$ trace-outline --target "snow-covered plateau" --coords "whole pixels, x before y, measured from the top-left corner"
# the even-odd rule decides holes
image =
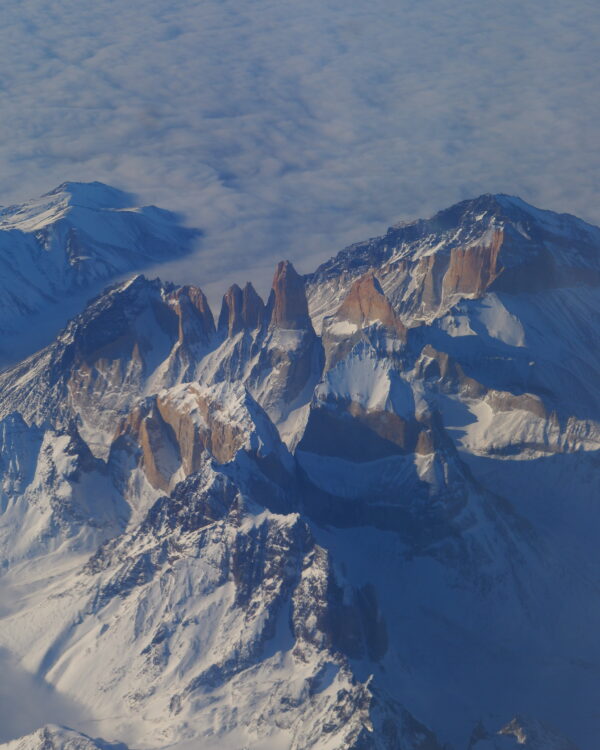
[[[201,289],[133,276],[119,281],[91,300],[47,346],[0,371],[0,741],[2,750],[504,750],[594,750],[600,731],[600,552],[600,230],[574,217],[543,211],[506,195],[484,195],[348,248],[304,278],[286,261],[277,265],[269,298],[264,302],[250,284],[230,287],[216,316]],[[62,187],[35,202],[0,213],[0,261],[14,275],[5,281],[1,324],[8,326],[92,279],[113,278],[186,249],[194,235],[157,209],[132,209],[122,193],[97,184]],[[25,301],[15,311],[10,293]]]

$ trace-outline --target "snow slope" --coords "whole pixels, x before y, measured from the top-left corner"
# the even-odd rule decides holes
[[[20,337],[4,338],[3,359],[11,357],[10,345],[29,354],[42,339],[39,331],[30,329],[42,328],[47,341],[50,333],[55,334],[64,311],[74,314],[73,299],[80,306],[105,283],[133,271],[178,257],[192,250],[199,232],[182,226],[174,214],[152,206],[138,207],[133,196],[101,183],[70,183],[61,185],[47,194],[24,204],[0,208],[0,332],[5,336],[19,332]],[[32,338],[28,351],[23,336]]]

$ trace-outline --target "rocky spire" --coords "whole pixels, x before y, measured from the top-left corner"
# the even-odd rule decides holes
[[[233,336],[243,329],[254,330],[260,325],[264,317],[264,303],[249,281],[242,290],[237,284],[233,284],[226,293],[223,298],[219,319],[218,328],[229,336]]]
[[[176,290],[173,295],[174,306],[179,318],[179,340],[180,344],[192,345],[200,342],[205,343],[215,331],[214,318],[206,297],[200,288],[192,286],[183,286]]]
[[[265,306],[263,301],[256,291],[251,283],[247,281],[242,293],[242,316],[245,327],[251,330],[260,326],[264,318],[265,312]]]
[[[271,294],[269,299],[270,321],[271,325],[277,327],[285,329],[312,329],[312,323],[309,315],[304,280],[296,271],[290,261],[283,261],[278,264],[273,281]]]
[[[243,327],[242,318],[242,290],[237,284],[233,284],[224,295],[222,301],[221,309],[218,322],[218,330],[221,332],[226,332],[228,336],[233,336]]]
[[[378,280],[372,272],[368,272],[355,281],[335,316],[336,319],[349,321],[361,328],[368,326],[378,321],[387,328],[395,331],[403,337],[406,335],[406,328],[396,314],[392,306],[385,295]]]

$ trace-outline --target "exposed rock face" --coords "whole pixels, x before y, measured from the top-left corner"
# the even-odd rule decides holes
[[[178,317],[179,328],[178,333],[178,342],[181,347],[192,347],[203,344],[207,345],[215,331],[214,319],[207,300],[202,290],[196,287],[185,286],[178,289],[169,296]]]
[[[437,214],[430,219],[398,224],[390,228],[386,235],[351,246],[323,265],[307,278],[309,305],[317,330],[323,317],[334,314],[336,301],[348,290],[355,279],[369,271],[375,271],[387,296],[406,324],[432,320],[444,314],[461,298],[479,298],[489,290],[517,293],[600,284],[600,261],[596,249],[600,241],[600,230],[574,217],[539,210],[518,199],[503,195],[485,195],[458,204]]]
[[[371,271],[355,281],[336,313],[332,316],[324,319],[322,329],[322,337],[326,360],[325,371],[329,370],[342,361],[357,347],[373,348],[384,359],[392,350],[402,348],[407,339],[407,332],[405,327],[384,294],[378,281]]]
[[[55,424],[64,426],[75,420],[95,452],[101,453],[108,447],[104,438],[114,432],[116,415],[131,404],[141,394],[158,366],[167,360],[179,337],[179,319],[177,313],[167,301],[166,296],[173,288],[165,288],[157,281],[149,281],[140,276],[108,292],[91,303],[86,310],[72,321],[53,344],[3,375],[4,409],[12,397],[20,403],[19,410],[29,422],[41,423],[50,419]],[[42,382],[44,393],[39,390]],[[93,432],[97,439],[90,439]]]
[[[262,299],[255,290],[251,283],[247,282],[242,292],[242,319],[244,327],[249,330],[254,330],[262,325],[265,315],[265,306]]]
[[[265,321],[269,322],[256,335],[250,350],[244,353],[250,366],[244,374],[244,381],[252,394],[277,425],[284,422],[292,411],[305,405],[309,400],[313,389],[321,375],[323,364],[323,349],[320,339],[316,335],[309,317],[303,278],[297,274],[291,263],[285,261],[278,264],[268,304],[265,311]],[[257,310],[257,304],[250,292],[248,298],[248,309]],[[236,353],[242,354],[239,348]]]
[[[460,294],[470,296],[481,296],[484,292],[500,274],[502,270],[498,262],[498,258],[504,239],[504,233],[500,228],[492,231],[491,238],[487,238],[484,243],[451,249],[448,269],[443,278],[442,295]],[[429,307],[433,305],[433,301],[425,297],[424,304]]]
[[[218,327],[223,332],[231,338],[242,330],[255,330],[262,324],[264,317],[264,303],[249,281],[242,290],[237,284],[232,285],[223,298]]]
[[[334,317],[338,320],[348,321],[361,328],[378,322],[390,330],[395,332],[402,337],[406,337],[406,329],[392,308],[383,291],[379,282],[373,273],[369,272],[354,282],[348,294]]]
[[[233,284],[227,291],[223,297],[221,311],[219,316],[218,329],[225,332],[228,336],[232,336],[239,332],[243,327],[242,314],[242,290],[237,284]]]
[[[211,387],[190,383],[162,391],[156,396],[145,400],[133,409],[117,430],[114,445],[118,448],[124,439],[141,449],[140,462],[151,485],[157,489],[168,491],[174,479],[181,479],[199,471],[206,458],[213,459],[221,465],[232,461],[240,449],[254,449],[258,457],[262,458],[280,449],[279,435],[259,406],[240,384],[222,384]]]
[[[93,449],[98,455],[105,455],[119,415],[127,411],[139,396],[190,377],[197,363],[209,350],[215,329],[213,316],[205,296],[199,288],[186,286],[179,288],[139,276],[99,296],[65,329],[56,342],[12,370],[5,386],[6,395],[14,390],[22,412],[28,420],[38,423],[50,418],[57,424],[66,425],[75,420],[86,438],[95,433]],[[45,396],[39,394],[39,377],[45,382]]]
[[[269,300],[270,320],[270,325],[283,329],[299,330],[304,329],[312,329],[312,324],[309,315],[305,289],[304,280],[295,270],[292,264],[288,261],[283,261],[278,264],[273,281],[271,296]]]
[[[415,364],[419,376],[429,383],[434,383],[442,390],[446,392],[452,391],[461,393],[468,397],[484,397],[488,390],[476,380],[466,375],[461,365],[446,353],[438,351],[428,343],[423,349]]]
[[[584,420],[559,414],[554,407],[554,402],[545,388],[534,388],[526,392],[523,383],[513,384],[500,381],[501,387],[492,387],[488,371],[482,366],[483,356],[478,360],[466,359],[466,366],[479,377],[472,377],[465,372],[467,368],[446,352],[438,351],[428,343],[422,350],[415,362],[415,372],[432,394],[437,393],[469,404],[469,408],[474,412],[482,410],[494,415],[489,428],[475,430],[473,437],[463,436],[463,445],[469,444],[471,449],[479,454],[501,456],[523,453],[551,455],[571,451],[576,443],[587,450],[598,450],[600,434],[594,421]],[[501,355],[497,355],[492,365],[496,368]]]

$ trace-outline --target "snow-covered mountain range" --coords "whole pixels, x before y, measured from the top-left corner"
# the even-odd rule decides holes
[[[600,725],[595,703],[600,681],[600,559],[596,541],[600,526],[600,230],[575,218],[536,209],[515,197],[485,195],[419,221],[392,227],[385,236],[352,246],[305,278],[284,261],[275,270],[270,297],[263,301],[250,284],[229,288],[216,315],[200,289],[135,276],[102,292],[45,348],[0,373],[0,647],[28,673],[79,708],[43,729],[32,723],[25,737],[4,736],[10,750],[95,749],[121,742],[132,748],[292,750],[481,750],[510,748],[592,750]],[[181,247],[179,229],[159,247]]]
[[[191,251],[200,232],[182,226],[176,215],[154,206],[138,207],[133,196],[104,184],[67,182],[41,197],[19,205],[0,207],[0,334],[3,340],[0,346],[0,362],[10,356],[10,348],[18,348],[24,336],[32,338],[32,329],[48,329],[48,318],[62,320],[67,313],[74,314],[88,299],[110,281],[132,272],[182,255]]]

